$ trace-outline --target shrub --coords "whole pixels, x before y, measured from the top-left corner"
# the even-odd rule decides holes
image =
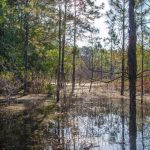
[[[47,91],[49,95],[50,93],[50,95],[54,93],[55,89],[55,86],[50,83],[47,85]]]

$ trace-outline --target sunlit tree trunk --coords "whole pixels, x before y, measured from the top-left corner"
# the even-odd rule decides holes
[[[137,132],[136,123],[136,73],[137,69],[136,52],[136,29],[135,14],[134,10],[135,6],[135,1],[133,0],[129,0],[129,39],[128,52],[128,56],[129,80],[129,93],[130,97],[129,112],[129,134],[130,136],[129,140],[130,144],[130,150],[136,150],[136,130]]]

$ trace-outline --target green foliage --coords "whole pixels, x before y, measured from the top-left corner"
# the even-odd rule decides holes
[[[14,73],[10,72],[1,72],[0,74],[0,78],[6,80],[12,80],[14,77]]]
[[[43,92],[48,91],[49,93],[53,93],[55,89],[50,82],[55,80],[56,78],[58,67],[58,58],[59,54],[58,49],[59,48],[58,41],[58,22],[59,18],[58,5],[54,0],[43,2],[45,1],[32,0],[28,1],[28,6],[22,1],[13,1],[1,0],[0,3],[0,74],[1,78],[8,80],[12,80],[16,78],[20,79],[23,87],[23,80],[25,73],[24,43],[25,39],[25,34],[24,36],[25,29],[24,22],[25,18],[25,14],[29,14],[28,23],[29,27],[28,42],[29,42],[28,49],[28,80],[31,84],[31,91],[35,91],[32,89],[37,89],[38,92]],[[107,14],[107,21],[109,29],[110,29],[109,34],[110,38],[106,38],[108,43],[105,44],[110,47],[112,41],[113,57],[113,67],[115,66],[116,70],[120,70],[121,56],[120,50],[119,46],[121,46],[122,39],[119,39],[119,45],[118,43],[118,39],[121,33],[120,32],[122,25],[118,25],[118,23],[122,22],[122,12],[121,14],[123,2],[124,1],[112,0],[111,9]],[[100,12],[104,7],[104,3],[98,6],[93,1],[89,0],[85,0],[81,6],[79,1],[77,1],[77,41],[79,36],[83,37],[84,33],[88,33],[93,34],[98,33],[98,31],[93,25],[95,19],[102,17]],[[94,47],[94,49],[90,47],[83,47],[81,50],[76,44],[76,71],[83,68],[87,71],[87,66],[91,68],[91,62],[92,50],[94,53],[93,57],[94,65],[95,69],[101,69],[101,64],[104,71],[108,71],[110,67],[110,51],[102,48],[102,47]],[[67,3],[66,33],[65,56],[64,59],[64,67],[65,79],[69,81],[72,77],[72,69],[73,35],[73,29],[72,24],[74,19],[74,15],[72,11],[68,11],[74,7],[74,6]],[[144,34],[145,40],[148,44],[145,44],[144,59],[144,69],[149,69],[149,58],[150,56],[148,50],[149,50],[149,29],[145,24],[145,29]],[[140,44],[137,47],[137,52],[138,70],[140,73],[141,67],[141,49]],[[149,14],[145,12],[145,10],[148,11],[147,7],[143,7],[144,15]],[[62,25],[64,18],[64,9],[62,9]],[[45,79],[46,74],[49,78]],[[62,34],[64,33],[64,29],[62,29]],[[140,42],[140,35],[138,40]],[[62,4],[62,8],[65,6]],[[125,9],[125,15],[127,12]],[[145,16],[146,20],[147,16]]]
[[[141,46],[139,45],[137,45],[136,56],[137,54],[137,68],[138,72],[140,72],[142,68],[142,53]],[[150,57],[150,53],[146,48],[144,51],[144,57],[143,55],[144,61],[144,70],[149,70],[150,63],[149,59]]]
[[[47,90],[49,95],[50,94],[54,93],[55,89],[55,86],[50,83],[47,85]]]
[[[4,22],[6,18],[6,0],[1,0],[0,3],[0,24],[4,23]]]
[[[48,115],[50,119],[50,117],[54,119],[54,114],[53,114],[56,110],[56,105],[53,101],[51,102],[50,103],[48,106],[44,106],[43,108],[38,109],[39,113],[43,114],[46,118]]]

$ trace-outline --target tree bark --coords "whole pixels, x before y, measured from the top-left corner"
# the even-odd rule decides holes
[[[123,28],[123,36],[122,34],[123,38],[122,51],[122,71],[121,84],[121,95],[124,95],[124,78],[125,64],[125,55],[124,57],[125,49],[125,0],[123,0],[123,26],[122,24]]]
[[[72,94],[74,92],[75,84],[75,72],[76,70],[75,65],[76,59],[75,61],[76,51],[76,0],[74,0],[74,41],[73,54],[73,61],[72,68],[73,66],[72,80]]]
[[[110,69],[110,80],[112,80],[113,72],[113,63],[112,65],[113,59],[112,61],[113,57],[112,59],[113,51],[112,53],[113,49],[113,42],[112,38],[113,38],[111,34],[111,52],[110,50],[111,54],[111,61],[110,59],[111,63],[110,66],[111,64]]]
[[[91,91],[93,80],[93,75],[94,63],[94,56],[93,47],[92,49],[92,61],[91,59],[92,63],[91,61],[92,65],[91,76],[91,80],[90,84],[89,93]]]
[[[67,11],[67,0],[64,0],[64,4],[65,2],[64,7],[64,14],[63,27],[63,32],[62,45],[62,60],[61,69],[62,83],[62,85],[65,79],[64,70],[64,62],[65,50],[66,36],[66,25]]]
[[[59,32],[58,30],[59,34],[58,32],[59,46],[58,60],[57,75],[57,89],[56,94],[57,98],[57,102],[59,102],[60,98],[60,85],[61,71],[61,18],[62,14],[61,10],[62,12],[61,7],[61,0],[60,0],[59,9]]]
[[[142,67],[141,72],[142,70],[141,79],[141,104],[143,104],[143,100],[144,90],[144,76],[143,78],[144,72],[143,73],[144,69],[144,50],[143,37],[144,39],[143,34],[143,18],[142,14],[143,10],[142,3],[141,6],[141,53],[142,57],[141,64]]]
[[[133,0],[129,0],[129,38],[128,55],[128,59],[129,83],[129,93],[130,97],[129,112],[129,134],[130,150],[136,150],[136,130],[137,132],[136,123],[136,73],[137,69],[136,52],[136,30],[135,13],[134,14],[135,1]]]
[[[101,57],[100,55],[101,59],[101,82],[103,78],[103,50],[101,48],[100,52],[101,50]]]

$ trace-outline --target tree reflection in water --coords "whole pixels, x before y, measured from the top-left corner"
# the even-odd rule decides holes
[[[105,97],[101,98],[97,98],[88,100],[76,100],[76,101],[73,105],[73,106],[68,109],[68,112],[64,119],[60,123],[64,127],[59,130],[63,130],[64,135],[63,136],[65,146],[64,147],[69,150],[72,149],[90,149],[90,148],[95,150],[100,149],[104,150],[111,149],[117,149],[128,150],[130,146],[129,139],[130,137],[129,132],[129,128],[128,123],[129,125],[128,110],[128,100],[126,99],[114,100]],[[142,142],[140,137],[139,136],[141,132],[141,130],[138,126],[137,135],[138,133],[138,145],[136,149],[141,150],[142,146]],[[150,131],[150,128],[148,123],[149,121],[147,120],[148,131]],[[140,121],[136,123],[142,125]],[[147,142],[150,141],[150,138],[148,138]],[[148,146],[144,148],[148,150]],[[134,142],[136,141],[132,141],[132,144]]]
[[[125,110],[124,106],[125,108],[124,103],[124,98],[121,98],[121,111],[122,109],[121,113],[121,117],[122,129],[122,142],[121,146],[122,150],[125,150],[125,115],[124,108]]]
[[[115,100],[105,97],[96,97],[91,99],[77,99],[69,105],[64,106],[64,109],[59,110],[58,114],[55,120],[52,121],[48,119],[46,123],[41,123],[42,121],[35,119],[31,112],[14,117],[15,116],[9,117],[5,115],[1,116],[1,120],[0,125],[1,128],[0,133],[0,147],[7,150],[12,149],[23,149],[21,150],[29,149],[27,150],[33,149],[37,150],[46,149],[50,149],[50,148],[58,150],[83,150],[87,149],[98,150],[129,150],[130,146],[137,147],[137,150],[149,150],[150,136],[150,127],[149,104],[137,106],[137,112],[141,115],[137,115],[137,145],[135,141],[136,138],[132,136],[133,140],[131,144],[128,139],[131,138],[129,134],[129,128],[128,99],[115,99]]]

